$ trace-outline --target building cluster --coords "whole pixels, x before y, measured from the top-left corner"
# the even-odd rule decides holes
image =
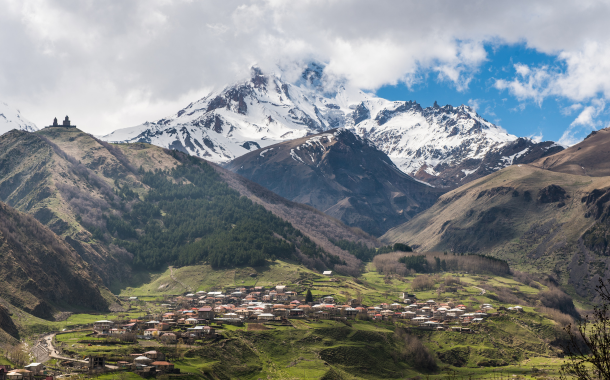
[[[119,369],[129,370],[147,377],[146,375],[173,374],[180,373],[180,370],[175,368],[173,363],[166,361],[165,356],[162,352],[154,350],[141,353],[134,353],[129,355],[133,360],[132,362],[122,361],[117,362]]]
[[[396,321],[401,320],[422,328],[444,330],[454,325],[463,326],[483,321],[487,317],[495,315],[494,307],[490,304],[479,305],[478,309],[469,312],[465,305],[455,302],[419,301],[415,295],[404,293],[401,297],[401,303],[383,303],[373,306],[366,306],[353,299],[344,304],[337,303],[332,295],[322,296],[315,302],[305,303],[304,298],[285,286],[279,285],[269,289],[262,286],[252,287],[239,287],[226,292],[217,291],[189,293],[172,299],[162,305],[167,312],[141,320],[132,320],[127,323],[115,326],[111,321],[97,321],[94,328],[99,334],[118,335],[136,331],[139,337],[147,339],[157,339],[171,344],[179,339],[192,339],[215,338],[216,333],[210,322],[242,325],[244,322],[253,323],[260,323],[298,318],[321,319],[363,319]],[[509,310],[521,310],[517,306]]]
[[[26,380],[43,379],[47,378],[43,372],[45,368],[42,363],[32,363],[22,368],[18,369],[14,369],[9,365],[0,365],[0,380]]]

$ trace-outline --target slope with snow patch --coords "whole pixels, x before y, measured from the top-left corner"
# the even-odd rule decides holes
[[[21,115],[20,111],[10,106],[6,103],[0,101],[0,135],[14,129],[22,130],[26,131],[31,132],[37,131],[38,129],[35,124],[26,119]]]

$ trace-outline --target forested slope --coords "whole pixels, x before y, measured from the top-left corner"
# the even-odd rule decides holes
[[[260,187],[253,191],[253,184],[206,162],[180,152],[166,150],[143,143],[110,145],[74,128],[44,128],[36,134],[14,131],[0,137],[0,198],[20,210],[31,214],[61,237],[95,270],[106,284],[129,278],[131,269],[153,270],[169,264],[180,265],[207,262],[217,268],[241,265],[262,265],[265,260],[275,258],[294,259],[321,270],[329,268],[356,275],[362,262],[346,251],[331,243],[329,239],[357,241],[372,248],[380,243],[361,231],[356,231],[310,208],[290,202]],[[315,226],[333,226],[326,232]]]

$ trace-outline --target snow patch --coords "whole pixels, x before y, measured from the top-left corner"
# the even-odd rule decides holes
[[[270,149],[266,149],[260,152],[260,156],[263,157],[264,157],[264,154],[274,149],[275,148],[268,148]]]

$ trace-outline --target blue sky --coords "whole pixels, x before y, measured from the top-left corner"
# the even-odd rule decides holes
[[[467,88],[458,89],[454,81],[444,79],[434,69],[417,76],[414,84],[408,85],[401,83],[395,86],[384,86],[375,92],[378,96],[391,100],[415,100],[424,107],[432,106],[435,100],[440,106],[448,104],[455,106],[463,104],[472,106],[487,120],[506,129],[511,134],[547,140],[559,141],[566,130],[568,130],[587,102],[577,102],[559,95],[545,97],[540,103],[531,98],[519,99],[507,89],[498,89],[495,85],[498,80],[513,81],[520,76],[515,68],[522,65],[532,68],[541,68],[558,75],[565,74],[566,68],[565,62],[556,56],[540,53],[521,44],[495,46],[490,44],[484,46],[487,53],[487,60],[470,74],[471,78]],[[573,130],[573,140],[582,140],[592,129],[606,126],[608,121],[607,112],[602,111],[596,119],[598,126],[584,125],[575,126]]]

